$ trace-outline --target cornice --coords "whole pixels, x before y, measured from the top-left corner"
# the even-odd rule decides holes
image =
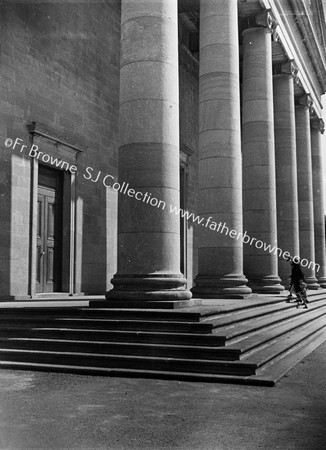
[[[268,10],[272,10],[276,20],[279,25],[277,29],[277,35],[289,59],[294,60],[298,68],[300,75],[300,83],[305,92],[310,94],[314,102],[316,114],[320,117],[322,107],[320,97],[322,91],[326,91],[326,62],[321,58],[318,63],[315,60],[314,53],[312,57],[312,63],[319,64],[320,70],[316,72],[316,76],[319,76],[319,84],[318,88],[312,80],[310,75],[311,71],[308,67],[304,58],[298,42],[298,36],[294,35],[293,25],[289,20],[285,10],[283,8],[283,2],[275,0],[260,0],[261,6]],[[312,24],[308,14],[303,14],[309,19],[306,25],[309,28],[304,31],[306,32],[310,29],[312,33],[309,38],[315,40],[315,47],[320,53],[320,49],[317,44],[318,40],[316,34],[311,30]],[[290,0],[292,5],[297,2],[303,4],[302,0]],[[303,10],[307,12],[305,6]]]
[[[315,30],[315,26],[311,20],[311,16],[307,8],[305,3],[301,0],[291,0],[293,4],[297,11],[302,11],[304,8],[304,13],[298,14],[297,18],[297,22],[300,27],[304,32],[305,38],[305,45],[307,48],[307,52],[311,54],[312,56],[311,60],[314,67],[319,80],[325,92],[326,92],[326,58],[325,51],[323,52],[320,45],[318,45],[319,39]]]
[[[32,122],[32,123],[27,125],[28,130],[31,135],[40,137],[45,139],[56,144],[56,145],[60,145],[72,149],[75,153],[80,153],[87,150],[87,146],[79,145],[78,146],[69,139],[60,135],[57,131],[52,130],[48,130],[44,125],[36,122]]]

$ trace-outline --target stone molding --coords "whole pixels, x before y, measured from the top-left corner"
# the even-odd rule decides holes
[[[297,104],[299,105],[308,107],[310,111],[313,109],[313,105],[314,103],[310,95],[311,94],[305,94],[297,98]]]
[[[286,74],[290,75],[294,78],[294,82],[298,80],[298,72],[299,74],[298,68],[293,59],[288,61],[283,63],[275,64],[273,66],[273,75]]]
[[[271,10],[272,9],[268,9],[260,13],[255,16],[255,20],[256,26],[259,26],[269,28],[272,32],[276,30],[278,23],[273,14]]]
[[[277,30],[278,28],[278,23],[271,9],[267,9],[262,12],[255,15],[248,16],[247,21],[247,28],[255,28],[260,27],[265,28],[270,30],[272,37],[273,42],[277,42],[279,38]]]
[[[27,125],[28,130],[32,137],[37,136],[46,139],[52,143],[58,146],[59,145],[63,146],[69,149],[74,153],[81,153],[87,150],[87,146],[78,145],[78,146],[69,139],[60,135],[57,131],[49,130],[42,124],[35,122],[30,123],[32,124]]]
[[[248,28],[252,28],[259,27],[267,28],[271,31],[273,38],[274,42],[278,40],[278,36],[277,31],[278,23],[271,9],[268,9],[256,15],[248,16],[247,20]]]
[[[316,116],[311,118],[311,127],[316,130],[317,130],[322,134],[324,134],[325,130],[325,123],[323,119],[319,118]]]
[[[315,105],[313,100],[312,99],[310,94],[305,94],[297,98],[297,104],[299,105],[308,107],[310,116],[311,118],[316,117],[318,117],[315,109]]]

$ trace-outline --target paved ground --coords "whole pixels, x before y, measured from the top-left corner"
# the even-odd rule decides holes
[[[274,387],[260,387],[150,380],[95,377],[61,374],[9,371],[0,371],[0,450],[37,449],[76,449],[152,450],[167,449],[190,450],[326,450],[326,342],[294,369]]]

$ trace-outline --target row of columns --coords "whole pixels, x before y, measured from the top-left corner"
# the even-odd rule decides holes
[[[243,244],[243,238],[229,236],[230,229],[259,241],[315,262],[315,238],[321,272],[318,283],[325,282],[325,242],[324,238],[320,132],[315,122],[310,132],[309,105],[302,103],[295,108],[292,71],[273,76],[271,31],[273,23],[267,14],[257,18],[257,26],[243,32],[242,128],[241,123],[237,0],[200,1],[199,133],[199,215],[206,219],[199,231],[199,271],[193,293],[200,297],[243,297],[252,292],[281,293],[290,268],[283,260],[278,265],[278,254],[253,245]],[[158,0],[154,2],[121,0],[120,122],[119,179],[130,183],[134,190],[162,200],[165,205],[179,206],[178,29],[177,2]],[[124,195],[119,200],[118,249],[118,271],[113,280],[114,288],[106,296],[113,299],[172,300],[189,299],[191,295],[180,272],[180,246],[178,217]],[[319,288],[314,270],[309,268],[307,280],[311,288]],[[213,233],[210,224],[224,223],[225,232]],[[313,198],[318,207],[313,208]]]

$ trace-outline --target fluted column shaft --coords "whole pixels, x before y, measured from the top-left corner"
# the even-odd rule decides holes
[[[275,150],[276,174],[276,183],[278,247],[284,252],[289,252],[291,256],[299,255],[299,228],[298,205],[297,182],[296,143],[295,112],[295,106],[293,76],[289,74],[278,74],[273,77],[274,105]],[[290,268],[289,263],[281,256],[279,259],[279,274],[284,285],[288,285],[288,280],[290,273]]]
[[[238,23],[237,0],[200,0],[200,57],[199,104],[199,214],[207,219],[199,231],[199,272],[193,292],[200,297],[240,297],[252,291],[246,286],[247,279],[243,276],[243,256],[241,235],[242,229],[242,183],[240,125],[239,72]],[[230,237],[231,229],[235,234]]]
[[[244,269],[249,281],[249,285],[255,292],[278,293],[283,290],[278,275],[278,257],[275,251],[266,251],[263,244],[270,245],[271,249],[277,247],[276,199],[275,174],[273,96],[271,31],[264,27],[249,28],[243,32],[243,115],[242,138],[243,168],[244,229],[255,241],[244,246]]]
[[[312,175],[311,148],[310,123],[310,119],[309,106],[303,105],[296,105],[296,130],[297,152],[297,167],[298,189],[299,215],[299,231],[301,264],[303,267],[309,289],[316,289],[319,287],[316,279],[314,266],[315,258],[314,221]]]
[[[322,288],[326,288],[326,260],[325,237],[324,200],[323,165],[322,150],[321,133],[324,132],[324,123],[321,119],[315,118],[311,122],[311,139],[312,161],[313,194],[314,214],[314,225],[315,247],[315,262],[320,266],[316,266],[316,274],[319,284]]]
[[[169,300],[190,298],[191,294],[185,288],[185,280],[180,272],[180,238],[179,217],[168,212],[169,205],[179,207],[179,108],[178,63],[178,25],[177,2],[168,0],[143,1],[121,0],[120,112],[119,181],[128,183],[133,190],[139,193],[136,199],[134,193],[121,195],[119,199],[118,232],[118,271],[113,280],[114,290],[106,294],[108,298],[132,300]],[[162,203],[148,200],[154,198]]]

